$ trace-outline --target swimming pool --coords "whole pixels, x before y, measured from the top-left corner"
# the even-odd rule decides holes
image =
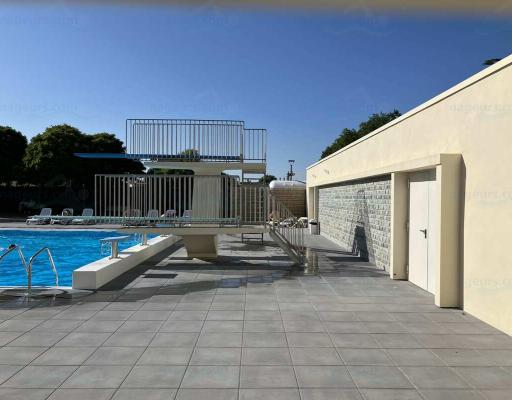
[[[37,230],[0,230],[0,255],[4,252],[10,244],[14,243],[20,246],[27,260],[39,249],[44,246],[48,246],[52,253],[59,276],[59,286],[72,286],[72,271],[84,265],[109,255],[101,253],[100,239],[111,236],[120,236],[118,232],[103,230]],[[0,286],[26,286],[27,282],[26,273],[16,252],[12,252],[0,262]],[[46,255],[42,253],[34,262],[33,266],[32,285],[55,285],[54,275]],[[124,249],[139,243],[134,234],[131,241],[119,243],[119,248]]]

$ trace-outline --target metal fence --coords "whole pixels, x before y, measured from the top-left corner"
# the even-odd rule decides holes
[[[104,220],[120,221],[127,224],[134,222],[140,224],[160,222],[175,223],[208,223],[229,225],[250,224],[264,224],[266,220],[266,203],[268,188],[259,185],[255,186],[240,185],[238,177],[226,176],[169,175],[95,175],[95,215]]]
[[[222,162],[237,161],[259,161],[264,162],[266,158],[266,129],[244,129],[244,121],[216,120],[162,119],[127,119],[126,124],[126,143],[127,154],[133,158],[142,159],[187,160],[197,161],[201,160]]]

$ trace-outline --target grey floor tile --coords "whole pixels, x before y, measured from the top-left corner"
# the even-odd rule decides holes
[[[102,321],[93,320],[89,321],[84,321],[74,332],[82,332],[103,333],[111,333],[116,331],[125,321]]]
[[[411,384],[398,368],[387,366],[349,366],[348,369],[358,388],[386,388],[395,389],[412,388]]]
[[[118,331],[108,338],[103,344],[105,346],[138,347],[137,346],[145,347],[149,345],[155,335],[154,333],[136,332],[122,332]]]
[[[24,389],[10,388],[0,387],[0,400],[46,400],[51,393],[53,389]]]
[[[424,347],[413,335],[409,334],[376,334],[372,335],[382,348],[390,349],[395,348],[422,348]]]
[[[497,389],[493,390],[485,390],[481,391],[482,395],[484,396],[486,400],[510,400],[512,397],[512,390],[508,389]]]
[[[399,366],[441,366],[446,364],[431,351],[427,349],[388,349],[387,352],[395,362]]]
[[[182,379],[186,366],[167,366],[164,368],[161,366],[135,366],[125,380],[122,385],[123,388],[178,388]]]
[[[336,347],[345,348],[379,348],[380,346],[373,336],[368,334],[332,334],[331,337],[333,342]]]
[[[48,320],[42,323],[35,327],[32,331],[35,332],[60,331],[63,332],[70,332],[75,329],[84,322],[80,320],[55,320],[51,319],[53,320]],[[30,319],[25,321],[31,321]]]
[[[475,350],[471,349],[432,349],[431,351],[441,359],[443,360],[443,362],[450,366],[479,366],[488,364],[489,362],[481,353]]]
[[[365,325],[361,322],[324,322],[325,328],[329,333],[368,333]]]
[[[117,388],[128,374],[131,368],[130,366],[98,366],[82,366],[75,371],[66,381],[62,386],[62,388],[81,388],[85,389],[108,388]]]
[[[324,326],[320,323],[315,323],[313,324],[308,321],[283,321],[284,329],[287,332],[313,333],[320,333],[325,332]]]
[[[33,365],[81,365],[96,349],[96,347],[54,347],[49,349],[33,361],[32,362]]]
[[[204,365],[209,366],[232,365],[240,365],[240,361],[241,353],[240,348],[223,348],[215,347],[211,348],[205,347],[197,347],[194,351],[190,360],[190,365]]]
[[[401,369],[404,373],[414,385],[421,389],[462,389],[469,388],[467,384],[455,373],[455,371],[448,367],[403,367]]]
[[[331,340],[329,335],[325,333],[305,333],[291,332],[287,332],[286,335],[289,347],[333,347],[333,343]]]
[[[384,350],[378,349],[366,349],[360,348],[356,349],[344,348],[339,348],[339,353],[346,365],[350,365],[354,366],[365,365],[371,366],[372,365],[395,365],[391,359]]]
[[[237,388],[239,383],[239,378],[240,366],[189,366],[186,371],[181,384],[181,388]]]
[[[0,365],[0,384],[1,384],[7,380],[19,371],[22,367],[23,366],[4,365]]]
[[[300,397],[298,389],[240,389],[239,396],[239,400],[270,400],[268,399],[277,400],[300,400]]]
[[[137,362],[138,365],[188,365],[193,349],[190,347],[148,347]]]
[[[295,369],[299,386],[305,388],[350,388],[355,387],[346,367],[342,366],[296,366]]]
[[[42,335],[41,332],[34,332],[30,331],[14,340],[9,340],[8,343],[9,346],[33,346],[37,347],[52,346],[59,341],[69,333],[65,332],[48,332]],[[14,334],[10,332],[4,332],[0,334],[0,342],[2,342],[2,335]],[[18,335],[15,332],[14,335]]]
[[[297,383],[294,372],[293,367],[289,366],[242,366],[240,374],[240,388],[293,388],[297,387]]]
[[[134,315],[134,311],[128,310],[117,310],[113,311],[100,311],[95,314],[92,318],[94,320],[99,320],[120,321],[127,320],[133,313]]]
[[[62,384],[75,370],[77,366],[27,366],[4,383],[3,386],[7,387],[22,388],[56,388]]]
[[[238,400],[238,389],[189,389],[183,388],[178,391],[178,393],[175,400],[199,400],[203,399],[214,400]]]
[[[512,374],[501,368],[497,367],[456,367],[455,370],[458,373],[475,388],[480,389],[512,389]]]
[[[101,346],[109,337],[111,333],[101,333],[79,332],[70,333],[55,345],[61,347],[90,347]]]
[[[47,399],[50,400],[109,400],[114,392],[114,389],[58,389]]]
[[[2,322],[0,325],[0,332],[18,332],[25,333],[30,330],[44,322],[44,320],[29,320],[31,319],[23,320],[12,319]]]
[[[164,322],[158,321],[136,320],[129,320],[124,322],[122,326],[119,328],[119,332],[157,332]]]
[[[200,320],[192,321],[168,320],[160,327],[160,332],[182,332],[187,333],[196,332],[200,332],[203,326],[204,321]]]
[[[260,347],[258,348],[242,348],[242,365],[259,365],[263,366],[278,365],[291,365],[292,363],[289,350],[288,348],[275,348],[277,347],[267,348]]]
[[[149,388],[139,389],[130,389],[120,388],[115,394],[112,398],[112,400],[142,400],[140,399],[149,400],[173,400],[176,393],[176,389],[153,389]]]
[[[458,389],[447,389],[443,390],[441,389],[439,390],[421,390],[420,392],[424,399],[429,400],[484,400],[484,398],[481,394],[476,391],[472,390]]]
[[[219,311],[209,310],[208,314],[206,319],[210,321],[243,321],[244,317],[244,311]]]
[[[171,311],[154,310],[150,311],[146,310],[137,311],[130,316],[128,320],[145,321],[163,321],[168,319],[171,315]]]
[[[84,364],[91,365],[134,365],[145,349],[141,347],[99,347],[87,360]]]
[[[173,311],[169,319],[171,321],[201,321],[205,320],[208,312],[203,310],[204,311]]]
[[[343,362],[339,356],[337,351],[333,348],[290,348],[291,357],[294,365],[343,365]]]
[[[361,392],[365,400],[424,400],[417,391],[412,389],[361,389]]]
[[[163,333],[157,333],[151,342],[149,347],[192,347],[196,344],[199,334],[197,333],[185,333],[179,332],[173,333],[165,332]]]
[[[241,347],[242,343],[242,333],[201,333],[197,342],[197,347]]]
[[[285,334],[284,333],[270,332],[244,332],[243,337],[243,347],[286,347],[288,346]]]
[[[215,320],[206,320],[201,332],[221,333],[222,332],[232,333],[243,332],[244,325],[243,321],[239,321],[223,320],[219,321]]]
[[[322,388],[324,389],[316,388],[317,389],[301,388],[301,396],[302,400],[364,400],[356,389],[338,389]]]
[[[29,363],[49,348],[46,347],[4,347],[0,349],[0,365],[25,365]]]
[[[281,321],[281,313],[278,311],[253,310],[252,310],[245,310],[244,320],[249,321]]]

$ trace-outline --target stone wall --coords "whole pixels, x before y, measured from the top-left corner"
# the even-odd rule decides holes
[[[379,266],[389,270],[390,222],[391,200],[391,184],[390,175],[379,177],[349,182],[330,187],[320,188],[319,193],[319,221],[321,234],[331,239],[346,249]]]

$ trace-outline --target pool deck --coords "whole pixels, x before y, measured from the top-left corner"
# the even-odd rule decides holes
[[[38,300],[28,304],[6,296],[0,297],[0,382],[0,400],[64,399],[81,400],[132,399],[285,400],[488,399],[512,399],[512,338],[459,310],[436,308],[432,296],[406,281],[392,281],[386,273],[344,252],[334,244],[320,237],[307,237],[311,263],[306,271],[294,270],[285,254],[267,237],[264,245],[241,243],[239,237],[223,236],[219,244],[221,256],[215,263],[187,259],[183,247],[173,247],[117,279],[103,290],[79,299]]]
[[[35,229],[42,230],[115,230],[121,228],[121,225],[107,224],[91,224],[75,225],[70,224],[66,225],[54,224],[44,224],[38,225],[34,224],[28,225],[23,221],[19,221],[17,222],[0,222],[0,229],[9,230],[31,230]]]

